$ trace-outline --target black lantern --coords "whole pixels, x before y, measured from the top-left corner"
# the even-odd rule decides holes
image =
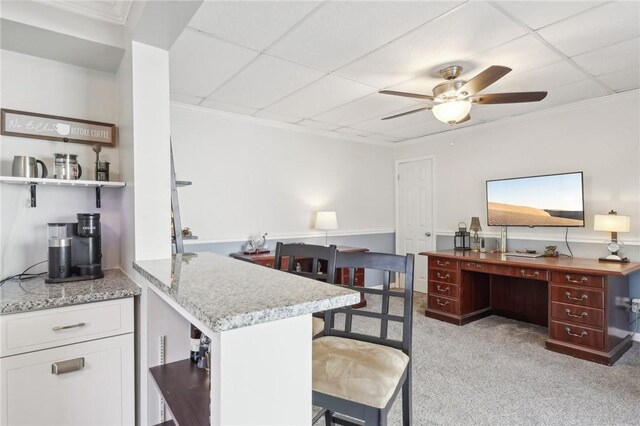
[[[470,244],[471,239],[470,238],[470,232],[467,231],[467,227],[465,223],[461,222],[458,225],[458,231],[455,232],[454,241],[454,249],[457,250],[466,251],[471,249]]]

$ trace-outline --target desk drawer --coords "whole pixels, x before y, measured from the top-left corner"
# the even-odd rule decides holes
[[[548,271],[544,269],[528,268],[513,268],[513,272],[515,272],[514,276],[521,278],[524,278],[544,281],[548,281]]]
[[[565,303],[580,306],[603,309],[604,307],[604,293],[603,291],[580,288],[559,285],[551,283],[551,301]]]
[[[12,355],[106,337],[133,332],[134,323],[133,312],[133,298],[127,298],[100,302],[83,304],[51,309],[0,316],[0,333],[2,337],[0,345],[0,357]]]
[[[459,315],[459,303],[457,300],[445,297],[430,295],[428,295],[428,308],[433,310],[451,314]]]
[[[429,269],[429,279],[435,281],[446,283],[450,283],[457,284],[458,282],[458,273],[455,271],[447,270]]]
[[[461,269],[465,270],[483,272],[488,272],[491,265],[487,264],[474,262],[470,261],[462,261],[461,264]]]
[[[458,270],[458,261],[456,260],[445,258],[433,257],[429,256],[428,262],[429,268],[436,268],[454,270]]]
[[[459,299],[459,286],[452,284],[446,284],[434,281],[429,281],[428,288],[428,293],[432,295],[445,296],[454,298]]]
[[[604,326],[604,311],[600,309],[589,308],[585,307],[553,302],[551,303],[551,315],[553,319],[572,322],[601,328]]]
[[[605,346],[605,335],[603,331],[587,327],[574,325],[555,321],[552,320],[549,329],[551,338],[556,340],[594,348],[603,350]]]
[[[559,271],[553,271],[551,281],[558,283],[580,286],[587,286],[591,287],[604,288],[604,277],[600,276],[572,273],[563,272]]]

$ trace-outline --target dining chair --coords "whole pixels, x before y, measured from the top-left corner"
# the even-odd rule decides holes
[[[287,243],[277,242],[275,253],[274,268],[279,271],[282,267],[284,258],[288,258],[288,265],[285,270],[287,272],[313,279],[333,284],[335,283],[336,274],[336,269],[335,265],[337,249],[336,245],[325,246],[297,243]],[[321,335],[324,329],[324,322],[322,317],[313,316],[312,321],[313,336],[317,336]]]
[[[323,415],[327,426],[338,424],[350,426],[359,424],[342,416],[358,419],[366,425],[387,425],[387,415],[398,393],[402,390],[403,426],[412,424],[412,401],[411,360],[414,257],[411,253],[405,256],[372,252],[358,253],[338,253],[336,258],[336,268],[349,268],[349,287],[354,287],[355,269],[360,268],[381,271],[383,280],[382,288],[358,287],[358,291],[379,296],[381,300],[380,312],[344,307],[325,311],[324,326],[324,336],[314,339],[312,356],[313,368],[313,404],[324,409],[312,420],[316,421]],[[365,317],[379,325],[374,335],[353,330],[353,317]],[[391,298],[403,299],[402,315],[390,314],[389,310]],[[391,278],[397,278],[399,274],[404,274],[404,289],[390,289]],[[400,338],[389,336],[389,322],[401,323]],[[337,313],[345,318],[337,327],[336,317]]]

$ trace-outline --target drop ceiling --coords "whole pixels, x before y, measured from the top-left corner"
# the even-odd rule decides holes
[[[294,124],[301,126],[392,143],[633,89],[640,88],[640,1],[534,1],[488,2],[434,1],[362,2],[350,1],[298,2],[206,1],[170,50],[172,100],[179,102]],[[547,90],[548,97],[539,103],[473,106],[472,119],[453,128],[439,121],[428,111],[386,121],[379,118],[419,107],[419,100],[381,95],[377,91],[385,89],[431,94],[432,87],[441,82],[438,70],[450,64],[462,65],[464,69],[461,78],[467,80],[490,65],[506,65],[514,70],[482,93]]]

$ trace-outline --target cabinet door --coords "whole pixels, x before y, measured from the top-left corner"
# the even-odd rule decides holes
[[[133,333],[14,356],[0,359],[0,425],[107,425],[134,424],[134,350]],[[57,365],[59,374],[53,374],[53,364]]]

